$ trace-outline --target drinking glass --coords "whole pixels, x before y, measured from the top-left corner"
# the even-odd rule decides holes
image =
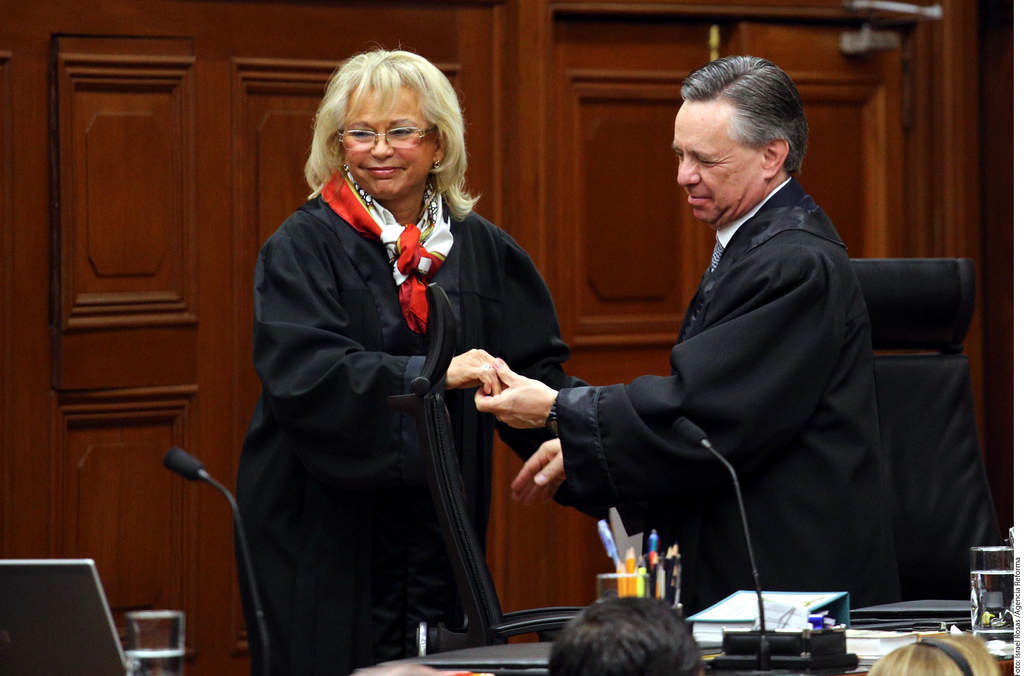
[[[145,611],[130,611],[125,614],[126,624],[125,652],[129,663],[129,673],[133,676],[182,676],[183,670],[185,639],[185,616],[183,612],[174,610],[149,610]]]
[[[985,641],[999,640],[1012,643],[1013,639],[1015,618],[1013,614],[1014,588],[1013,549],[1007,546],[970,547],[971,608],[972,632]]]

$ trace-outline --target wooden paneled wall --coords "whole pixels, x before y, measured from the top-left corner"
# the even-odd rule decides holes
[[[854,256],[971,256],[979,263],[978,307],[968,344],[991,481],[1004,527],[1012,515],[1012,387],[1009,374],[1012,264],[1010,214],[1002,195],[1013,164],[1007,149],[1012,109],[1004,83],[1013,24],[1009,3],[944,0],[946,19],[937,23],[887,22],[902,48],[855,57],[839,54],[839,36],[863,23],[833,0],[591,2],[586,0],[463,0],[451,3],[188,0],[0,1],[0,444],[0,555],[7,557],[95,557],[116,615],[135,608],[174,607],[188,612],[189,674],[245,674],[247,645],[237,592],[229,513],[219,494],[166,472],[159,459],[175,443],[198,455],[212,475],[233,486],[239,449],[259,387],[250,363],[251,273],[259,245],[309,193],[301,174],[324,81],[343,57],[375,45],[413,49],[434,61],[457,86],[466,112],[471,189],[483,196],[477,208],[524,244],[550,284],[573,355],[569,370],[597,384],[623,382],[645,373],[664,373],[685,305],[711,253],[712,235],[686,208],[670,147],[680,81],[716,51],[765,55],[789,71],[803,94],[811,127],[810,149],[799,179],[829,212]],[[520,463],[501,447],[496,451],[489,559],[505,608],[589,602],[595,573],[606,567],[591,518],[550,504],[525,508],[509,501],[508,484]]]

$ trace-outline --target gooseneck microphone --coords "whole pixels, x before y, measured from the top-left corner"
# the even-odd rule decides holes
[[[737,475],[731,463],[714,448],[707,434],[698,426],[686,417],[679,417],[673,426],[673,432],[687,442],[701,446],[707,450],[724,465],[730,475],[735,493],[737,502],[753,579],[758,606],[761,639],[759,644],[757,669],[769,669],[770,646],[767,638],[763,594],[750,536],[750,531],[741,490]]]
[[[768,631],[766,627],[763,594],[752,546],[749,526],[737,474],[731,463],[714,448],[705,432],[687,418],[681,417],[673,424],[673,433],[687,442],[703,447],[724,465],[730,474],[736,497],[757,599],[760,629],[749,632],[728,632],[723,636],[722,653],[711,661],[711,667],[719,669],[767,671],[773,669],[805,671],[816,669],[853,667],[858,661],[857,655],[847,652],[845,630],[841,628],[794,632],[790,631]]]
[[[187,479],[204,481],[218,490],[228,500],[234,518],[236,546],[240,554],[259,634],[261,649],[262,674],[266,676],[270,675],[270,654],[269,635],[256,584],[248,546],[239,509],[232,493],[208,474],[200,461],[176,445],[165,454],[163,461],[165,467]]]

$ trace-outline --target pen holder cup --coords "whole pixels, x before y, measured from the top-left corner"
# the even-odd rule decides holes
[[[648,597],[652,595],[649,580],[649,575],[645,573],[606,573],[597,575],[597,600],[621,597]]]

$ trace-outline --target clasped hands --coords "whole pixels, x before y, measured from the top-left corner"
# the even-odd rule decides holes
[[[500,387],[486,391],[482,387],[475,393],[475,404],[479,411],[494,414],[498,419],[514,428],[526,429],[544,426],[557,396],[558,392],[539,381],[516,374],[502,359],[495,359],[491,369],[500,382]],[[566,478],[560,441],[556,438],[544,442],[526,462],[511,484],[513,499],[528,504],[551,498]]]
[[[473,349],[452,358],[446,374],[446,389],[478,388],[474,398],[478,411],[494,414],[498,419],[512,427],[522,429],[544,427],[558,392],[539,381],[516,374],[502,359],[496,359],[483,349]],[[528,505],[552,497],[566,477],[563,463],[561,445],[557,438],[544,442],[526,462],[511,484],[513,499]]]

